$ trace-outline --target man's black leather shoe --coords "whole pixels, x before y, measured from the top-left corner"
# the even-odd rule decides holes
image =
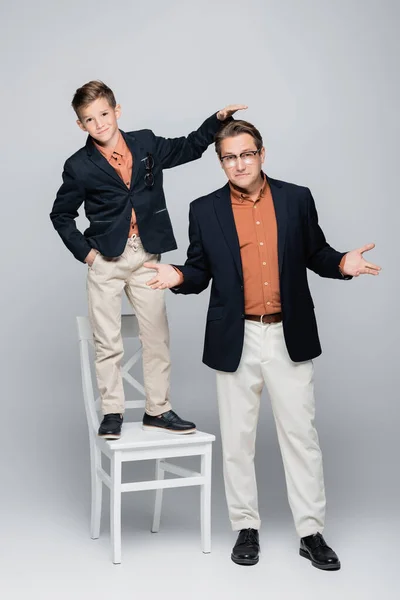
[[[121,432],[121,428],[123,421],[123,416],[118,413],[112,413],[104,416],[104,417],[98,431],[98,435],[103,438],[111,440],[120,438]]]
[[[232,561],[240,565],[253,565],[258,564],[260,547],[259,542],[259,535],[258,530],[250,528],[240,530],[235,546],[233,548],[231,556]]]
[[[186,434],[195,432],[196,428],[195,424],[191,422],[182,420],[174,411],[170,410],[158,416],[151,416],[145,413],[143,417],[143,430],[153,430],[157,429],[176,434]]]
[[[300,555],[310,560],[314,567],[324,570],[340,570],[341,565],[337,555],[326,543],[323,537],[320,533],[317,533],[300,539],[300,549],[299,551]]]

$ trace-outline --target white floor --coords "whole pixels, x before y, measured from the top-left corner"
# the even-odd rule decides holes
[[[114,566],[110,560],[108,529],[108,494],[105,494],[102,534],[100,540],[90,540],[88,532],[88,496],[83,499],[72,492],[69,497],[67,489],[55,491],[54,502],[37,503],[37,498],[32,497],[32,511],[18,510],[29,501],[29,492],[15,503],[13,516],[4,520],[1,530],[1,595],[8,600],[30,598],[41,600],[105,599],[125,597],[143,599],[169,598],[186,599],[230,599],[259,598],[275,600],[296,600],[320,598],[325,600],[375,600],[381,596],[385,600],[398,600],[400,596],[397,545],[398,529],[390,530],[389,524],[394,522],[389,515],[374,520],[362,513],[358,516],[331,522],[325,537],[337,551],[343,564],[341,572],[320,572],[298,554],[298,541],[287,509],[271,524],[265,517],[261,534],[262,553],[259,564],[253,567],[239,567],[230,560],[230,551],[236,537],[229,529],[223,497],[217,485],[218,494],[214,501],[212,554],[204,555],[200,549],[198,518],[198,497],[195,490],[175,490],[165,494],[164,515],[160,533],[150,534],[152,493],[130,494],[124,498],[123,521],[123,564]]]

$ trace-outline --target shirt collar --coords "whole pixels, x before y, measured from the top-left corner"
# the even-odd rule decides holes
[[[229,183],[230,190],[231,194],[231,197],[233,201],[242,203],[246,200],[252,200],[250,196],[241,192],[241,191],[230,182]],[[263,179],[263,183],[259,193],[255,201],[259,200],[264,195],[266,188],[267,184],[267,180],[266,176],[264,172],[262,172]]]
[[[109,161],[110,161],[114,153],[119,154],[117,155],[124,156],[126,153],[126,144],[124,139],[119,130],[119,134],[117,142],[114,148],[105,147],[99,146],[93,138],[93,142],[95,146],[104,157]]]

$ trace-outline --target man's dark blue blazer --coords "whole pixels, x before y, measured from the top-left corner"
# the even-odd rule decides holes
[[[63,174],[63,183],[57,194],[50,216],[54,226],[64,243],[77,259],[83,262],[92,248],[96,248],[103,256],[114,257],[121,255],[125,247],[128,235],[133,207],[136,214],[141,240],[145,249],[150,253],[159,254],[172,250],[177,247],[164,196],[162,170],[170,168],[198,159],[212,142],[222,124],[214,114],[202,124],[199,129],[184,137],[170,139],[159,137],[149,130],[143,130],[126,133],[121,132],[133,156],[133,167],[130,188],[126,186],[115,170],[96,148],[91,137],[87,139],[86,146],[80,149],[65,162]],[[154,162],[153,172],[154,178],[154,187],[146,187],[145,182],[146,169],[144,162],[148,153],[152,155]],[[83,203],[90,226],[83,234],[77,229],[75,220],[78,215],[78,210]]]
[[[175,293],[187,294],[203,292],[212,278],[212,285],[206,326],[203,362],[214,369],[233,373],[238,367],[242,353],[244,334],[244,286],[239,243],[231,203],[229,184],[190,203],[189,222],[189,234],[190,242],[185,265],[175,265],[183,272],[184,282],[171,290]],[[343,255],[329,246],[318,223],[318,218],[313,198],[308,188],[268,178],[273,199],[277,222],[279,273],[284,335],[288,352],[293,362],[300,362],[314,358],[321,353],[313,302],[307,280],[307,267],[321,276],[336,279],[352,279],[342,276],[339,270],[339,264]]]

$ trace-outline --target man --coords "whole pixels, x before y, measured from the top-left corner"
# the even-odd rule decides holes
[[[217,372],[217,388],[223,451],[225,489],[232,528],[239,532],[231,557],[236,564],[253,565],[259,561],[259,518],[254,464],[255,440],[261,392],[265,382],[271,399],[285,472],[289,502],[300,539],[300,554],[311,561],[314,566],[324,570],[340,569],[339,559],[322,537],[325,512],[325,498],[321,452],[314,424],[313,358],[321,353],[312,301],[307,280],[307,267],[323,277],[346,279],[366,273],[377,275],[381,268],[363,259],[363,252],[374,248],[373,243],[347,253],[340,253],[329,246],[319,225],[313,198],[309,189],[269,178],[261,171],[265,155],[261,134],[253,125],[244,121],[235,121],[224,126],[216,136],[216,149],[222,167],[229,181],[224,187],[191,203],[188,258],[184,266],[146,264],[158,272],[147,284],[155,290],[170,288],[177,294],[201,293],[213,279],[207,321],[203,361]]]
[[[142,266],[145,261],[158,261],[161,253],[175,249],[176,245],[163,191],[163,169],[171,168],[199,158],[212,142],[223,121],[245,105],[231,105],[208,118],[197,130],[184,137],[168,139],[156,136],[150,129],[125,133],[117,127],[122,108],[117,104],[112,90],[101,81],[90,81],[76,91],[72,104],[78,118],[76,123],[88,135],[85,147],[79,150],[66,161],[63,174],[63,183],[58,192],[50,217],[63,242],[76,258],[89,266],[87,282],[89,315],[93,331],[96,354],[96,373],[101,399],[103,418],[98,434],[107,439],[120,438],[124,409],[124,393],[120,367],[123,351],[121,332],[121,295],[124,290],[136,313],[143,350],[143,365],[146,406],[143,418],[143,429],[158,429],[177,434],[187,434],[195,431],[195,424],[180,418],[171,408],[169,396],[170,369],[169,334],[163,292],[154,295],[146,285],[148,270]],[[83,234],[77,229],[75,221],[82,203],[91,226]]]

